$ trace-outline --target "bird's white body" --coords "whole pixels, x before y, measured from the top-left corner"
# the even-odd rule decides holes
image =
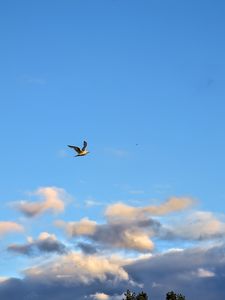
[[[87,143],[85,140],[83,143],[83,147],[81,150],[80,148],[76,146],[69,145],[67,146],[75,150],[77,153],[76,157],[79,156],[84,156],[88,154],[90,152],[86,150],[87,144]]]
[[[89,153],[90,152],[85,150],[80,152],[75,156],[83,156]]]

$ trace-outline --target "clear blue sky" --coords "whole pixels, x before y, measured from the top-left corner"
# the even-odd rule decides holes
[[[221,0],[178,1],[154,0],[89,0],[9,1],[0,4],[0,34],[1,40],[0,55],[0,104],[1,151],[0,222],[14,222],[24,227],[24,233],[7,233],[2,236],[2,258],[10,258],[9,266],[2,262],[0,273],[2,277],[21,276],[21,271],[33,265],[28,257],[9,252],[6,248],[13,243],[25,244],[28,236],[36,240],[41,232],[49,232],[65,242],[66,234],[52,223],[57,219],[76,222],[85,217],[100,224],[105,222],[104,214],[107,206],[119,202],[136,207],[162,204],[171,197],[189,197],[198,201],[192,210],[210,212],[224,219],[225,203],[224,175],[225,163],[225,118],[225,3]],[[70,195],[65,211],[60,216],[49,213],[29,219],[14,207],[16,201],[42,201],[29,194],[40,188],[53,187],[60,188]],[[82,145],[84,139],[88,141],[89,156],[74,159],[72,150],[68,148],[68,144]],[[167,246],[183,248],[191,242],[182,238]],[[155,249],[164,250],[167,245],[162,240]],[[120,249],[126,258],[128,254],[127,249]],[[222,228],[224,223],[220,220]]]

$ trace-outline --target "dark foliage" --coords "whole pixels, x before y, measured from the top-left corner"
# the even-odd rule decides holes
[[[172,291],[170,293],[169,291],[166,295],[166,300],[185,300],[185,296],[184,296],[181,294],[177,294]]]
[[[149,299],[147,294],[146,293],[142,291],[142,292],[136,295],[135,292],[130,292],[132,291],[128,290],[124,293],[125,297],[123,300],[147,300]],[[181,294],[176,294],[175,292],[171,291],[166,294],[166,300],[185,300],[185,296]]]
[[[136,297],[136,300],[148,300],[148,295],[142,291],[143,292],[139,293]]]
[[[135,293],[130,291],[131,290],[127,290],[127,291],[125,294],[124,292],[125,298],[122,299],[125,300],[148,300],[148,295],[142,291],[142,292],[136,295]]]
[[[136,296],[134,292],[132,292],[129,290],[128,289],[126,293],[124,293],[125,297],[125,298],[122,299],[124,300],[136,300]]]

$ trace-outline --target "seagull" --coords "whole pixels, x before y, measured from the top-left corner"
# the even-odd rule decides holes
[[[83,146],[81,150],[79,147],[71,145],[69,145],[67,146],[75,150],[78,154],[77,153],[76,157],[79,156],[84,156],[90,152],[86,150],[87,144],[87,143],[85,140],[83,143]]]

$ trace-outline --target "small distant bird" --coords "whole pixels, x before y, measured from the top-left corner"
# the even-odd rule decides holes
[[[81,150],[79,147],[71,145],[69,145],[67,146],[75,150],[78,154],[75,156],[83,156],[89,153],[90,152],[86,150],[87,144],[87,143],[85,140],[83,143],[83,147]]]

